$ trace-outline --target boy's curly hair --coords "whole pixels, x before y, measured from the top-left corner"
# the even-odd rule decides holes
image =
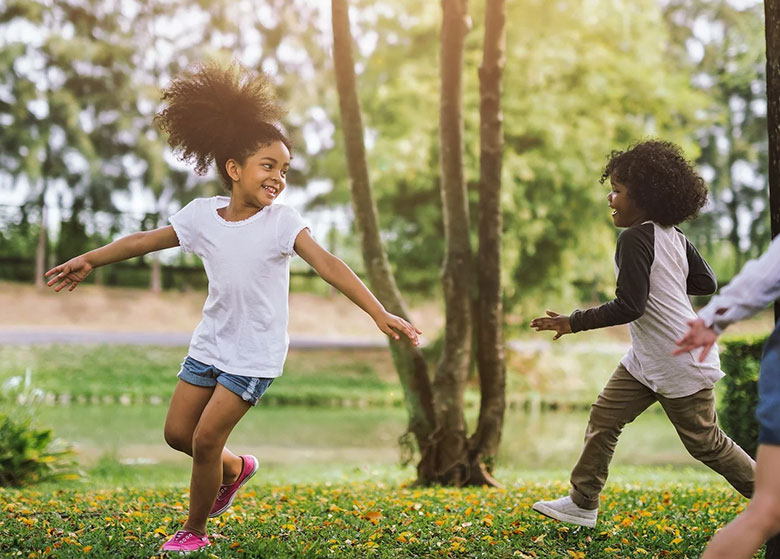
[[[627,187],[629,197],[646,213],[648,218],[664,226],[676,225],[697,216],[700,210],[706,203],[708,191],[706,183],[683,154],[679,146],[670,142],[657,140],[647,140],[635,144],[624,151],[612,151],[609,157],[600,181],[602,185],[607,179],[613,179]]]
[[[174,78],[162,92],[162,100],[167,102],[167,106],[155,115],[154,120],[169,135],[168,142],[182,161],[194,163],[196,174],[205,174],[212,161],[216,162],[218,171],[226,188],[231,190],[232,182],[225,168],[227,160],[233,158],[241,164],[258,149],[275,141],[280,141],[292,151],[292,144],[280,127],[276,123],[284,113],[276,101],[271,80],[264,74],[252,73],[236,63],[225,68],[213,63],[204,63]]]

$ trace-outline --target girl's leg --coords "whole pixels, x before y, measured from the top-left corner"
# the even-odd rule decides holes
[[[755,463],[746,452],[729,438],[718,425],[713,389],[706,389],[689,396],[671,399],[658,396],[658,399],[674,426],[683,443],[692,456],[722,475],[733,487],[745,497],[750,498],[753,493],[755,476]]]
[[[763,444],[759,446],[756,464],[756,485],[754,498],[744,512],[716,534],[702,555],[702,559],[751,559],[765,541],[780,532],[780,478],[777,474],[780,469],[780,446]]]
[[[204,535],[208,515],[218,493],[223,477],[222,457],[225,444],[229,435],[237,423],[244,415],[251,405],[219,383],[215,388],[211,397],[203,410],[194,432],[192,447],[193,465],[190,489],[190,506],[188,518],[183,528]]]
[[[175,388],[169,407],[165,423],[164,433],[165,439],[169,446],[192,457],[193,434],[204,410],[214,392],[214,386],[203,387],[179,380]],[[236,480],[242,469],[242,459],[225,448],[222,453],[223,472],[222,483],[229,484]]]
[[[600,493],[606,482],[610,463],[620,434],[624,426],[632,421],[656,400],[653,392],[634,378],[623,366],[619,365],[592,406],[581,455],[571,474],[571,499],[578,507],[591,510],[598,508]]]

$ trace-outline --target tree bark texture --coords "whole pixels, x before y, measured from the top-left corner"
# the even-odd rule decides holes
[[[502,233],[501,194],[501,178],[503,147],[503,137],[501,103],[502,78],[505,61],[505,0],[488,0],[486,4],[486,16],[482,64],[479,69],[480,87],[480,167],[478,228],[479,236],[478,270],[477,363],[480,381],[481,401],[478,425],[469,442],[472,482],[493,484],[497,483],[485,473],[492,471],[501,438],[505,406],[505,373],[501,276],[501,237]]]
[[[433,382],[436,425],[437,429],[433,440],[437,481],[446,485],[461,486],[469,481],[470,475],[463,397],[469,365],[471,349],[472,321],[470,304],[472,263],[469,233],[469,218],[466,187],[463,172],[462,80],[465,38],[470,24],[466,0],[442,0],[442,21],[440,51],[441,90],[440,95],[440,162],[445,241],[445,254],[442,272],[442,281],[445,309],[445,335],[442,355],[437,365]]]
[[[771,233],[773,238],[780,233],[780,0],[765,0],[766,50],[767,60],[766,73],[767,85],[766,89],[767,99],[767,114],[769,154],[768,174]],[[776,321],[780,319],[780,301],[776,301],[774,308]],[[775,558],[780,559],[780,551]],[[780,544],[775,547],[780,548]]]
[[[765,0],[766,49],[767,59],[766,73],[767,77],[767,113],[769,156],[769,195],[771,230],[773,238],[780,233],[780,0]],[[765,555],[766,559],[780,559],[780,534],[767,542]],[[780,320],[780,301],[776,301],[774,307],[775,321]]]
[[[332,20],[334,41],[333,54],[341,117],[345,141],[352,202],[361,244],[363,260],[372,290],[388,311],[406,318],[408,314],[397,286],[380,236],[375,202],[369,180],[364,143],[364,135],[353,61],[349,15],[346,0],[332,0]],[[390,343],[393,360],[404,390],[406,406],[410,417],[409,430],[415,437],[423,458],[418,466],[418,476],[424,480],[432,475],[428,447],[435,421],[431,387],[426,364],[421,352],[405,340]]]

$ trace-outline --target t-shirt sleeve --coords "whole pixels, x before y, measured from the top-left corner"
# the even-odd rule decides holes
[[[692,243],[686,237],[686,253],[689,270],[686,281],[687,287],[687,293],[690,295],[709,295],[714,293],[717,289],[717,280],[713,271]]]
[[[193,200],[173,215],[169,217],[169,221],[173,227],[179,241],[181,248],[186,252],[195,252],[197,247],[197,226],[199,219],[200,210],[202,205],[202,199]]]
[[[618,270],[616,293],[615,299],[600,306],[585,310],[575,310],[570,316],[572,332],[592,329],[628,323],[642,316],[645,311],[649,293],[651,267],[654,259],[654,229],[652,224],[628,228],[618,238],[615,258]]]
[[[299,233],[304,229],[310,228],[308,224],[294,208],[287,206],[280,206],[280,215],[277,224],[277,238],[280,254],[287,256],[292,256],[294,252],[294,243]]]

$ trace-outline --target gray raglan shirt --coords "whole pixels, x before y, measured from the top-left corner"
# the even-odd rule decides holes
[[[688,329],[687,321],[697,318],[687,295],[707,295],[715,292],[717,285],[713,272],[695,248],[678,228],[661,226],[649,221],[626,229],[619,235],[615,257],[615,268],[617,277],[616,298],[600,306],[585,310],[575,310],[570,317],[572,332],[628,323],[632,345],[620,363],[640,382],[658,394],[670,398],[684,397],[713,386],[715,382],[724,376],[720,369],[717,350],[711,351],[706,361],[701,364],[691,351],[674,357],[671,352],[677,348],[675,343]]]

